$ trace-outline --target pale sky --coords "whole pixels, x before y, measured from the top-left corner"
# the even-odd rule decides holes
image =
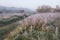
[[[20,7],[24,8],[35,9],[39,6],[44,5],[49,5],[53,7],[57,6],[55,5],[60,5],[60,0],[0,0],[0,6],[4,6],[11,7],[18,7],[22,8]]]

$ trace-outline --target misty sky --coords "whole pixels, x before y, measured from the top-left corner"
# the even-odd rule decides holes
[[[22,7],[26,8],[35,9],[39,6],[44,5],[49,5],[53,7],[57,6],[55,5],[60,5],[60,0],[0,0],[0,6],[4,6],[11,7]]]

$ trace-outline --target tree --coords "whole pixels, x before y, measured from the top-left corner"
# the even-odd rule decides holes
[[[42,5],[44,6],[40,6],[36,9],[38,13],[43,12],[51,12],[51,7],[50,6]]]
[[[55,13],[56,12],[60,12],[60,8],[59,5],[56,5]]]

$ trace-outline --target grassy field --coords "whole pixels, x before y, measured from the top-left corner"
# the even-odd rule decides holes
[[[20,21],[23,22],[18,24],[17,23],[15,20],[15,18],[12,23],[9,24],[2,27],[1,26],[0,33],[0,39],[3,40],[60,40],[60,35],[59,37],[60,33],[60,15],[59,17],[60,14],[59,13],[53,14],[49,14],[51,13],[47,14],[46,13],[44,14],[36,14],[28,17]],[[19,20],[20,20],[20,19],[19,18]],[[18,21],[18,20],[17,19],[17,21]]]
[[[17,24],[16,23],[12,23],[12,24],[7,25],[3,27],[0,27],[0,39],[1,39],[5,38],[3,37],[8,35],[7,34],[11,31],[16,28]]]
[[[18,21],[18,22],[23,19],[24,19],[24,16],[15,16],[17,15],[10,17],[11,18],[6,18],[5,20],[5,18],[0,20],[0,40],[1,40],[5,37],[6,37],[9,32],[10,34],[10,30],[11,31],[16,28],[16,27],[20,24],[16,22]]]

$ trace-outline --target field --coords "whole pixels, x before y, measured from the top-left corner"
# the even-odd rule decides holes
[[[1,15],[0,13],[0,18],[10,18],[10,17],[15,15],[19,16],[23,16],[25,14],[23,13],[2,13]]]
[[[0,36],[0,40],[60,40],[60,35],[59,37],[60,33],[60,13],[39,13],[32,15],[27,17],[27,18],[23,16],[17,16],[9,17],[9,19],[7,18],[3,20],[0,20]],[[3,25],[2,27],[1,25],[2,23]],[[18,15],[18,14],[17,13],[17,15]],[[6,21],[5,22],[5,20],[6,20]],[[21,23],[20,24],[20,22],[21,22]]]

